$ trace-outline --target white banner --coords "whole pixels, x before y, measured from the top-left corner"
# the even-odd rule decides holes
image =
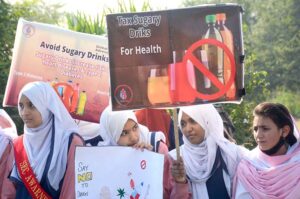
[[[134,149],[130,147],[125,147],[115,146],[113,147],[77,147],[75,154],[75,174],[76,198],[85,199],[89,198],[94,199],[98,198],[103,199],[155,199],[159,199],[163,197],[163,171],[164,157],[163,155],[146,150],[143,151]]]

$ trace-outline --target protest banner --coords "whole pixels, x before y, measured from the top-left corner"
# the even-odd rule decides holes
[[[120,110],[146,108],[157,108],[174,107],[205,103],[222,102],[239,102],[244,94],[244,86],[243,61],[244,55],[242,29],[242,8],[234,4],[223,4],[219,5],[209,5],[187,8],[170,10],[134,13],[111,14],[107,16],[109,46],[111,93],[113,110]]]
[[[73,118],[94,122],[99,122],[99,118],[102,111],[108,104],[109,98],[108,46],[106,37],[76,32],[65,29],[52,25],[34,22],[30,22],[23,19],[19,19],[18,25],[16,33],[11,66],[3,103],[3,106],[17,106],[18,95],[23,86],[27,83],[35,81],[45,81],[50,83],[61,98],[64,104],[71,114]]]
[[[138,199],[153,198],[158,199],[163,197],[163,169],[164,159],[163,155],[146,150],[143,151],[134,149],[130,147],[112,146],[110,147],[76,147],[75,158],[75,176],[76,198],[90,199],[99,198],[123,199],[132,198],[140,198]]]

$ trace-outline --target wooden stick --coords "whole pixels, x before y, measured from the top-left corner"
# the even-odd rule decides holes
[[[173,110],[173,123],[174,131],[175,139],[176,155],[176,159],[178,160],[180,156],[179,139],[178,124],[178,117],[177,110],[175,107]]]

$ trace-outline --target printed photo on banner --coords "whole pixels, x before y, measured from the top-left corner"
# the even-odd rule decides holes
[[[77,147],[75,154],[75,176],[76,198],[79,199],[92,199],[96,198],[123,199],[131,198],[135,199],[154,198],[159,199],[163,198],[163,169],[164,159],[163,155],[146,150],[143,151],[134,149],[130,147],[112,146],[114,147]]]
[[[111,93],[113,110],[137,109],[146,107],[155,108],[172,107],[217,102],[239,102],[244,94],[244,86],[243,61],[244,55],[242,29],[242,7],[233,4],[211,5],[180,9],[135,13],[129,13],[111,14],[107,16],[109,46]]]
[[[23,19],[19,19],[15,39],[13,55],[11,66],[3,103],[4,106],[16,106],[18,95],[23,86],[27,83],[35,81],[42,81],[49,82],[60,97],[66,107],[74,118],[94,122],[98,122],[102,111],[108,104],[109,98],[109,76],[108,41],[106,37],[76,32],[65,29],[52,25],[34,22],[30,22]]]

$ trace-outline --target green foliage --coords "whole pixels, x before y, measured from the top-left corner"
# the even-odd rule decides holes
[[[270,101],[277,103],[278,102],[283,104],[288,107],[289,110],[294,117],[300,118],[300,91],[294,92],[290,91],[283,87],[279,87],[273,94],[272,92],[272,98],[271,96]]]
[[[144,0],[141,8],[140,9],[140,10],[135,6],[132,0],[127,0],[129,1],[123,0],[118,0],[118,5],[117,9],[111,8],[105,8],[104,10],[104,14],[119,13],[124,13],[145,11],[149,11],[153,9],[151,7],[148,0]]]
[[[270,74],[267,80],[270,82],[271,90],[276,90],[277,86],[282,86],[289,90],[294,92],[300,90],[300,80],[298,77],[300,57],[299,55],[300,51],[300,23],[299,19],[300,15],[300,5],[298,0],[288,0],[282,1],[270,0],[256,5],[255,15],[257,22],[253,27],[253,33],[252,37],[253,45],[252,44],[253,51],[257,52],[258,58],[256,64],[256,69],[263,68]]]
[[[102,35],[106,34],[106,23],[105,18],[107,14],[117,13],[134,12],[143,11],[147,11],[152,10],[150,6],[149,1],[144,1],[140,10],[136,7],[132,0],[124,1],[126,0],[118,0],[118,6],[116,9],[112,8],[104,8],[101,13],[100,13],[93,19],[92,17],[80,12],[78,12],[75,14],[71,13],[67,13],[66,15],[68,28],[75,31],[87,33],[91,34]]]
[[[105,26],[105,18],[103,14],[101,15],[103,16],[97,15],[95,19],[94,19],[90,16],[85,15],[84,13],[78,12],[75,15],[70,13],[67,13],[66,16],[67,20],[68,28],[75,31],[87,33],[92,34],[101,35],[105,34],[106,31]]]
[[[31,21],[35,21],[47,23],[52,24],[57,24],[61,21],[62,17],[62,13],[59,10],[61,9],[63,5],[61,4],[54,4],[48,5],[42,0],[25,0],[20,3],[19,2],[15,3],[12,7],[12,17],[17,20],[21,17]]]

